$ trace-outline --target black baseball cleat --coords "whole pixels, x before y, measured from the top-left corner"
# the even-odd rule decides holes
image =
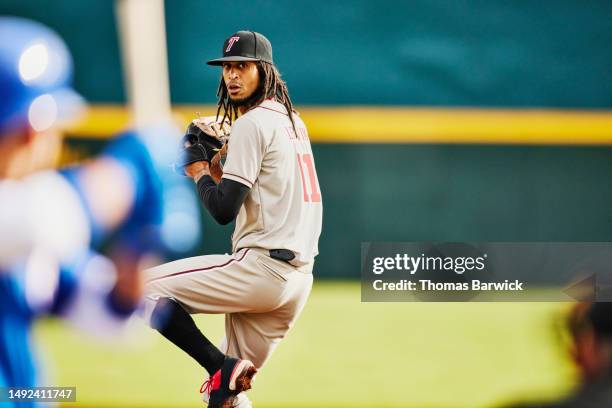
[[[251,385],[253,378],[257,371],[254,365],[248,360],[243,360],[226,357],[221,369],[204,382],[200,390],[204,402],[207,403],[209,408],[214,408],[231,407],[233,399],[241,392],[251,389]]]

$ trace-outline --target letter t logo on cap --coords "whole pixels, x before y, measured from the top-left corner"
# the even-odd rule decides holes
[[[236,36],[229,38],[229,40],[228,45],[225,51],[225,52],[229,52],[235,42],[239,41],[240,37]]]

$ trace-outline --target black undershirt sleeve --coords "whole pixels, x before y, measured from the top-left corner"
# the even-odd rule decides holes
[[[222,178],[218,186],[211,177],[207,175],[200,178],[197,184],[197,189],[201,200],[204,205],[217,222],[222,225],[226,225],[236,218],[240,208],[244,202],[250,188],[243,184],[232,180]]]

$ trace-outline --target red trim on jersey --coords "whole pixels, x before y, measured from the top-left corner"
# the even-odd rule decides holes
[[[184,271],[180,271],[152,279],[145,283],[150,283],[159,280],[163,279],[177,276],[189,273],[208,270],[220,268],[224,267],[234,262],[239,262],[243,260],[246,255],[250,250],[248,247],[239,259],[235,258],[230,259],[230,260],[223,264],[218,265],[214,265],[202,268],[193,269]]]
[[[289,115],[285,112],[281,111],[271,108],[259,105],[254,108],[261,108],[276,112],[286,116],[288,116]]]
[[[251,188],[254,184],[254,182],[252,182],[249,180],[243,177],[242,176],[227,172],[224,172],[224,175],[228,175],[239,178],[246,181],[251,184]]]

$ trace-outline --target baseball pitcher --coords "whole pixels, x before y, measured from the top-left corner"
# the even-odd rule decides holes
[[[286,86],[273,62],[271,44],[263,35],[250,31],[238,31],[224,41],[222,58],[211,60],[208,64],[222,67],[222,76],[218,91],[219,100],[216,120],[197,119],[188,127],[179,168],[195,181],[202,203],[220,224],[236,221],[232,239],[232,254],[200,256],[172,262],[147,270],[145,316],[153,327],[201,364],[210,376],[201,390],[210,407],[251,405],[243,391],[249,390],[254,373],[262,367],[280,341],[292,326],[303,308],[311,290],[314,258],[317,254],[322,221],[322,200],[312,151],[306,127],[294,109]],[[226,336],[220,351],[199,331],[190,315],[196,313],[225,313]],[[223,145],[228,124],[232,125],[227,144]],[[227,154],[224,167],[218,158],[225,150]]]

